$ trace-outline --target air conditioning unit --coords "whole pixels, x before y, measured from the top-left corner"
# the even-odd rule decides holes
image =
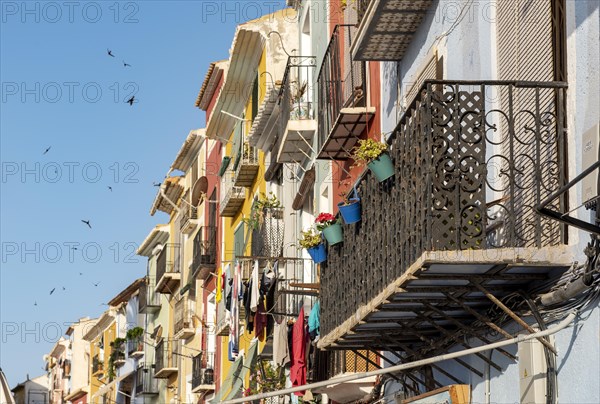
[[[582,170],[585,170],[600,159],[599,145],[600,141],[600,123],[591,128],[583,134],[582,157]],[[596,169],[582,180],[582,202],[585,203],[588,209],[597,209],[598,201],[590,201],[599,195],[598,182],[599,173]]]

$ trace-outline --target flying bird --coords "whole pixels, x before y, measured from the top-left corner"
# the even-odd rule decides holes
[[[72,247],[72,250],[78,250],[78,248],[76,247]]]
[[[124,61],[123,62],[124,67],[130,67],[132,66]]]
[[[131,107],[135,101],[135,96],[133,96],[135,95],[131,96],[132,97],[125,102],[128,103]]]
[[[107,186],[107,187],[112,193],[113,190],[111,186]]]
[[[38,305],[37,302],[34,302],[34,306],[37,306]]]
[[[108,49],[107,48],[107,52],[109,56],[114,57],[115,57],[112,53],[112,51]]]
[[[67,289],[63,286],[62,289],[64,291]]]
[[[99,282],[95,283],[92,284],[96,287],[101,283]]]
[[[79,275],[82,276],[84,274],[81,272],[79,272]]]
[[[80,221],[84,223],[91,229],[92,229],[92,227],[89,220],[88,221],[82,220]]]
[[[153,185],[155,187],[160,187],[162,183],[158,183],[154,182]]]
[[[47,154],[49,152],[51,148],[51,146],[48,147],[48,149],[47,147],[43,153],[43,155]]]
[[[50,291],[50,295],[52,295],[54,292],[56,288],[54,288]]]

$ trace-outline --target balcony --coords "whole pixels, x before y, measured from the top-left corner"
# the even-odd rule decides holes
[[[202,393],[208,391],[215,391],[214,372],[214,363],[215,352],[204,352],[197,355],[193,358],[192,383],[192,393]]]
[[[154,395],[158,395],[158,384],[156,379],[154,376],[154,367],[147,365],[145,365],[137,369],[136,374],[136,396]]]
[[[162,341],[158,343],[155,349],[155,378],[168,378],[172,375],[178,373],[178,363],[179,355],[177,349],[177,343],[173,341],[169,342]]]
[[[433,0],[427,0],[411,1],[407,0],[356,0],[356,5],[358,17],[358,30],[355,41],[352,47],[352,55],[355,60],[366,61],[398,61],[402,59],[415,34],[428,12]]]
[[[180,255],[180,248],[178,244],[167,244],[160,253],[157,259],[157,277],[158,281],[155,290],[157,293],[166,294],[173,294],[180,284],[181,278]]]
[[[311,307],[316,301],[319,295],[320,287],[316,267],[312,260],[299,258],[286,258],[279,260],[277,289],[275,295],[275,308],[273,312],[277,321],[283,320],[287,317],[297,317],[299,314],[299,308],[302,304],[306,307]]]
[[[566,183],[565,157],[566,144],[564,103],[567,84],[558,82],[526,83],[513,82],[427,81],[412,102],[389,140],[390,152],[396,168],[396,176],[381,184],[367,171],[355,184],[362,199],[362,221],[355,225],[344,225],[344,243],[329,248],[327,267],[321,274],[321,330],[320,348],[394,350],[413,353],[411,357],[422,357],[433,348],[442,352],[457,341],[448,336],[458,332],[476,338],[490,332],[485,324],[506,322],[506,309],[495,303],[516,290],[543,294],[546,283],[561,275],[572,263],[565,252],[566,232],[564,227],[535,213],[534,206]],[[556,208],[565,207],[568,196],[564,195],[556,201]]]
[[[127,341],[127,348],[129,357],[134,359],[138,359],[144,355],[144,336],[140,336],[133,339]]]
[[[235,172],[227,169],[221,178],[220,196],[221,194],[220,203],[220,216],[225,217],[234,217],[240,210],[247,196],[247,189],[243,187],[235,186],[234,182]]]
[[[138,301],[139,313],[154,313],[160,310],[160,294],[155,292],[155,283],[156,283],[154,278],[146,278],[146,282],[140,287]]]
[[[260,216],[259,223],[256,224],[256,228],[252,230],[252,241],[251,246],[252,256],[257,257],[280,257],[283,251],[284,233],[284,208],[265,208]]]
[[[217,242],[217,227],[213,226],[203,226],[197,233],[193,241],[193,260],[191,269],[195,277],[202,279],[204,279],[216,268]]]
[[[195,335],[195,329],[193,319],[194,312],[192,306],[193,302],[185,298],[183,298],[175,303],[174,312],[174,338],[187,340],[188,339]]]
[[[259,157],[258,149],[252,146],[247,141],[242,144],[242,152],[237,161],[233,162],[235,168],[234,181],[234,186],[239,187],[251,187],[256,177],[259,170]]]
[[[280,92],[280,105],[281,113],[280,120],[285,126],[282,137],[278,144],[277,163],[300,163],[306,159],[312,157],[313,151],[313,140],[317,130],[317,122],[313,114],[314,108],[312,97],[312,82],[317,59],[313,56],[289,56]]]
[[[180,231],[185,234],[191,234],[196,228],[198,224],[198,207],[187,204],[190,202],[183,202],[180,211],[181,216],[180,219]]]
[[[356,34],[356,27],[352,25],[337,25],[334,30],[323,61],[317,82],[318,88],[318,143],[317,147],[319,159],[328,159],[345,160],[349,158],[351,151],[375,114],[375,108],[368,105],[367,98],[368,89],[365,63],[352,60],[350,53],[350,47]]]
[[[100,360],[99,354],[98,354],[93,357],[92,362],[92,375],[96,377],[102,377],[102,376],[104,372],[104,364],[102,360]]]
[[[113,362],[115,367],[119,367],[123,366],[126,362],[125,348],[125,344],[121,342],[121,344],[115,346],[112,351],[111,356],[113,358]]]

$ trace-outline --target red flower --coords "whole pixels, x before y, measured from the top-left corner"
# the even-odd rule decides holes
[[[329,213],[320,213],[315,220],[315,223],[324,224],[325,224],[328,222],[335,222],[336,219],[335,216]],[[332,223],[327,223],[330,224]]]
[[[335,216],[329,213],[320,213],[315,220],[317,230],[321,231],[327,227],[333,225],[337,220]]]

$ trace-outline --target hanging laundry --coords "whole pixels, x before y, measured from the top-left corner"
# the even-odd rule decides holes
[[[304,307],[302,307],[297,320],[293,327],[292,338],[293,343],[292,348],[292,355],[290,375],[292,382],[292,386],[295,387],[306,384],[306,347],[307,343],[306,322],[304,316]],[[293,393],[297,396],[303,396],[306,391],[300,391]]]
[[[264,300],[264,296],[260,295],[259,300],[258,307],[254,317],[255,335],[260,341],[264,341],[265,335],[265,331],[267,323],[267,317]]]
[[[308,330],[311,341],[314,341],[316,337],[320,336],[320,303],[318,300],[314,305],[312,309],[308,318]]]
[[[217,270],[216,277],[216,292],[215,299],[216,303],[219,303],[222,299],[222,286],[223,288],[222,280],[223,282],[222,275],[222,270],[220,266]]]
[[[230,361],[235,359],[239,351],[239,307],[241,288],[241,270],[239,262],[235,263],[232,288],[231,311],[229,341],[229,349],[230,353],[229,357]]]
[[[260,290],[260,294],[264,297],[264,305],[266,309],[266,312],[270,313],[275,305],[275,294],[277,281],[276,274],[278,263],[275,261],[274,270],[269,268],[264,271],[261,278]],[[274,320],[272,316],[267,316],[266,323],[266,335],[270,335],[273,331]]]
[[[252,285],[252,280],[250,280],[250,283],[244,282],[244,287],[245,285],[244,292],[242,301],[245,311],[245,315],[246,329],[248,333],[252,333],[254,329],[254,314],[250,308],[251,301],[250,300],[250,292],[252,288],[251,283]]]
[[[250,297],[250,304],[249,304],[251,312],[256,312],[258,307],[259,295],[259,265],[258,260],[255,260],[251,276],[250,291],[249,295]]]
[[[290,362],[290,354],[288,346],[288,326],[284,320],[279,324],[275,323],[274,327],[273,338],[273,360],[276,366],[284,366]]]

